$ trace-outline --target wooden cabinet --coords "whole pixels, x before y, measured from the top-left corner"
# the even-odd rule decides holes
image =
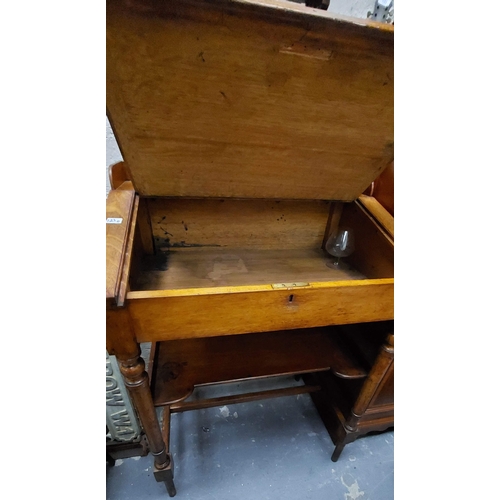
[[[308,374],[305,378],[309,384],[315,384],[322,389],[311,396],[336,446],[331,460],[337,461],[345,445],[353,441],[358,437],[374,431],[382,431],[394,426],[394,321],[339,326],[334,328],[344,356],[357,361],[364,372],[362,377],[346,377],[332,371],[322,373]]]
[[[336,363],[347,378],[361,379],[367,375],[354,361],[340,355],[329,329],[333,326],[393,320],[394,264],[393,218],[375,198],[362,194],[393,160],[393,27],[366,21],[354,23],[302,5],[271,0],[182,0],[174,2],[151,0],[107,0],[107,113],[125,161],[112,169],[112,188],[107,199],[107,350],[116,357],[144,427],[155,462],[155,476],[174,494],[172,461],[168,451],[168,414],[182,409],[182,401],[195,384],[239,380],[246,375],[232,362],[219,372],[211,361],[221,352],[252,352],[253,363],[246,365],[247,377],[273,376],[278,373],[335,372]],[[341,227],[350,227],[355,234],[356,250],[336,268],[326,265],[332,259],[324,249],[327,238]],[[140,342],[155,342],[158,358],[151,391],[140,353]],[[198,363],[198,370],[184,370],[183,387],[172,382],[171,369]],[[153,408],[156,403],[167,407],[163,436]],[[376,397],[384,401],[384,390]]]

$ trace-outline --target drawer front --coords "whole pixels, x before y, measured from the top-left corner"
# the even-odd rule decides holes
[[[139,342],[236,334],[342,324],[358,323],[393,319],[394,300],[393,279],[346,282],[330,286],[322,282],[306,288],[283,290],[257,291],[233,293],[215,293],[133,298],[129,299],[127,304],[135,333]]]

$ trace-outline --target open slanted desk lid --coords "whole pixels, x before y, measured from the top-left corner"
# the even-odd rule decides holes
[[[367,21],[336,17],[332,14],[284,0],[107,0],[107,113],[136,190],[143,196],[167,196],[355,200],[393,159],[393,27]]]

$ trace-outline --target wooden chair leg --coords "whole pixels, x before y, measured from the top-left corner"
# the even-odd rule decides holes
[[[176,491],[173,479],[174,477],[174,464],[173,459],[169,451],[170,439],[170,407],[168,406],[163,407],[162,438],[166,448],[167,455],[169,460],[169,465],[160,471],[155,468],[154,473],[155,479],[159,482],[164,482],[170,497],[176,496]]]
[[[154,458],[154,472],[155,480],[165,482],[169,495],[173,497],[176,493],[173,481],[173,467],[172,458],[165,444],[155,410],[149,385],[149,379],[145,369],[145,365],[144,361],[140,356],[140,348],[137,354],[131,358],[123,359],[117,352],[116,354],[125,383],[139,416],[148,440],[150,451]],[[168,411],[168,427],[170,420]]]
[[[336,462],[340,456],[340,455],[344,448],[346,443],[341,443],[336,446],[335,445],[334,451],[332,455],[331,460],[334,462]]]
[[[165,468],[160,470],[154,467],[154,476],[157,482],[164,482],[168,493],[170,497],[174,497],[176,494],[176,489],[174,484],[174,480],[173,467],[174,469],[173,459],[170,454],[168,454],[169,460],[169,465]]]

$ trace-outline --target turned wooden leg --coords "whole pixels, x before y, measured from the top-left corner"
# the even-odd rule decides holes
[[[331,459],[334,463],[338,460],[343,450],[346,445],[352,443],[357,437],[359,433],[350,433],[347,429],[343,428],[340,436],[337,436],[336,445],[333,453]]]
[[[366,412],[387,372],[392,368],[394,357],[394,334],[390,333],[387,337],[385,342],[382,346],[371,370],[363,385],[358,397],[351,411],[351,414],[346,423],[346,428],[350,431],[356,431],[360,419]]]
[[[170,407],[166,406],[163,410],[162,435],[163,441],[165,444],[168,456],[170,461],[169,466],[164,469],[156,474],[155,471],[155,476],[157,481],[163,481],[165,484],[168,492],[171,497],[176,496],[176,491],[173,479],[174,477],[173,473],[174,467],[173,459],[169,451],[170,437]]]
[[[334,451],[332,455],[331,460],[334,462],[336,462],[340,456],[340,455],[344,448],[346,443],[341,443],[336,446],[335,445]]]
[[[172,459],[166,448],[156,413],[149,385],[149,379],[145,369],[145,365],[144,361],[140,356],[140,349],[138,346],[138,354],[128,359],[124,359],[120,357],[119,353],[116,353],[122,375],[145,432],[151,452],[154,458],[154,473],[155,479],[159,482],[165,482],[169,495],[174,496],[176,492],[173,481],[173,466]]]

